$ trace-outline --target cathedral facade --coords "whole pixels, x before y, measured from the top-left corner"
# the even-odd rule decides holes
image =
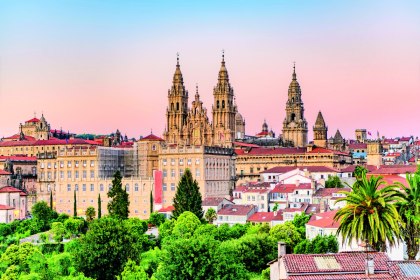
[[[207,110],[200,99],[199,91],[197,85],[195,96],[191,107],[188,107],[188,92],[185,88],[182,74],[178,58],[171,88],[168,92],[168,105],[166,113],[167,124],[163,136],[167,144],[206,146],[232,147],[236,137],[245,134],[245,122],[242,117],[238,112],[235,102],[233,89],[229,82],[229,78],[223,55],[221,65],[218,76],[218,81],[213,91],[214,101],[212,108],[212,122],[208,119]]]

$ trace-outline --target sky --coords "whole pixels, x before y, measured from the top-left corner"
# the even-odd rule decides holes
[[[260,132],[264,118],[277,135],[281,133],[288,87],[291,80],[294,60],[298,79],[301,87],[310,140],[317,113],[321,110],[328,127],[328,138],[339,129],[345,138],[354,138],[355,129],[364,128],[373,133],[391,137],[413,135],[420,135],[419,109],[420,99],[420,1],[265,1],[176,1],[92,0],[32,1],[0,0],[0,137],[18,133],[19,123],[43,114],[53,128],[79,133],[106,134],[118,130],[130,137],[147,136],[152,130],[155,135],[162,135],[166,121],[167,92],[171,85],[178,51],[185,85],[189,92],[191,105],[197,84],[202,99],[211,119],[211,106],[223,49],[231,84],[234,90],[239,111],[246,120],[246,134],[253,135]]]

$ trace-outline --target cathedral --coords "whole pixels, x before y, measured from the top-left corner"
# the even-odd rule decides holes
[[[229,78],[224,59],[224,55],[222,55],[222,61],[218,76],[218,81],[213,91],[214,101],[212,108],[212,122],[208,119],[207,110],[203,105],[197,86],[194,99],[190,108],[188,105],[188,92],[185,88],[178,57],[175,71],[171,88],[168,91],[168,105],[166,115],[167,121],[165,130],[163,135],[167,144],[207,146],[233,147],[233,143],[235,139],[245,135],[245,122],[239,113],[235,101],[234,91],[229,82]]]

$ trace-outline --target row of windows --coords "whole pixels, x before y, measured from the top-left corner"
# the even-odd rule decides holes
[[[53,172],[50,171],[46,172],[41,172],[40,175],[41,180],[44,179],[49,179],[49,180],[58,178],[57,177],[57,172],[55,171]],[[74,178],[77,179],[81,178],[85,179],[87,179],[88,176],[86,175],[88,174],[86,170],[84,170],[80,173],[79,171],[74,171]],[[72,176],[73,172],[71,171],[67,171],[67,179],[72,179]],[[90,172],[90,177],[88,177],[92,179],[95,178],[95,172],[96,171],[92,170]],[[60,171],[59,175],[60,179],[64,180],[64,175],[65,175],[64,171]]]
[[[101,192],[105,191],[105,188],[103,184],[100,184],[99,187],[99,191]],[[90,184],[89,186],[89,190],[91,191],[95,191],[95,186],[94,184]],[[81,191],[87,191],[87,186],[86,184],[82,184]],[[134,186],[134,191],[137,192],[139,191],[139,185],[136,183]],[[72,191],[72,186],[71,184],[67,184],[67,190],[68,192]],[[130,190],[130,185],[128,184],[125,185],[125,189],[128,193]],[[77,191],[79,191],[79,184],[75,184],[74,186],[74,190]],[[112,189],[112,185],[110,183],[108,186],[107,192],[108,191]],[[145,184],[143,184],[142,191],[146,190],[145,189]]]
[[[170,170],[171,178],[175,178],[176,176],[176,170],[174,169],[172,169]],[[168,177],[168,170],[164,169],[162,170],[163,176],[164,178]],[[200,171],[201,170],[197,169],[195,171],[195,176],[196,178],[200,178]],[[182,177],[184,173],[184,169],[179,169],[179,177]]]
[[[162,163],[165,167],[166,166],[168,162],[167,159],[162,159]],[[179,165],[184,165],[184,159],[179,159]],[[187,159],[187,165],[192,165],[192,159]],[[176,161],[175,159],[171,159],[170,163],[172,164],[170,165],[175,165]],[[200,164],[200,159],[198,158],[195,160],[195,164],[198,165]]]
[[[80,160],[75,160],[73,164],[73,161],[67,161],[66,163],[67,167],[71,167],[74,165],[75,167],[79,167],[79,165],[86,167],[88,166],[88,162],[87,160],[83,160],[79,161]],[[52,168],[52,165],[56,170],[57,166],[57,162],[54,162],[54,164],[51,162],[47,162],[46,164],[43,162],[41,162],[40,165],[41,168],[45,168],[45,166],[48,168]],[[90,160],[89,166],[92,167],[96,166],[95,165],[95,161],[94,160]],[[66,161],[61,161],[59,162],[60,168],[64,168],[65,162]]]
[[[175,183],[171,183],[170,188],[171,191],[175,191]],[[167,191],[167,185],[165,182],[162,186],[163,191]]]

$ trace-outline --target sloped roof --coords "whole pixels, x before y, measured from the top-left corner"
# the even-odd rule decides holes
[[[313,173],[320,172],[340,172],[338,171],[340,170],[325,166],[277,166],[264,171],[259,174],[270,173],[286,173],[293,170],[298,169],[303,171],[306,170],[309,172],[315,172]]]
[[[315,122],[315,127],[322,127],[322,128],[326,126],[323,116],[320,110],[317,116],[317,118]]]
[[[249,222],[270,222],[274,220],[278,221],[282,221],[283,220],[283,216],[281,212],[282,211],[278,211],[277,214],[274,212],[257,212],[250,216],[247,220]]]
[[[254,205],[226,205],[221,209],[219,210],[217,214],[220,215],[230,215],[241,216],[248,215],[248,213],[252,211],[255,207]]]
[[[351,189],[349,188],[320,188],[315,192],[314,197],[327,197],[332,196],[333,193],[337,193],[341,191],[351,191]]]
[[[0,175],[12,175],[12,173],[8,172],[9,171],[1,170],[0,168]]]
[[[337,212],[337,210],[333,211],[331,211],[320,213],[314,214],[310,219],[307,224],[307,225],[321,228],[338,228],[340,223],[336,221],[334,221],[334,217]]]
[[[398,174],[413,173],[417,170],[417,166],[415,165],[381,165],[378,169],[368,173],[371,174],[390,175],[394,174],[394,175]]]
[[[153,134],[151,134],[147,136],[142,138],[142,139],[139,140],[142,141],[147,141],[145,140],[152,141],[163,141],[165,140]]]
[[[226,198],[222,197],[206,197],[202,202],[202,206],[217,206]]]
[[[0,210],[12,210],[16,208],[9,206],[0,204]]]
[[[7,193],[20,192],[22,191],[18,189],[11,186],[6,186],[2,188],[0,188],[0,193]]]

